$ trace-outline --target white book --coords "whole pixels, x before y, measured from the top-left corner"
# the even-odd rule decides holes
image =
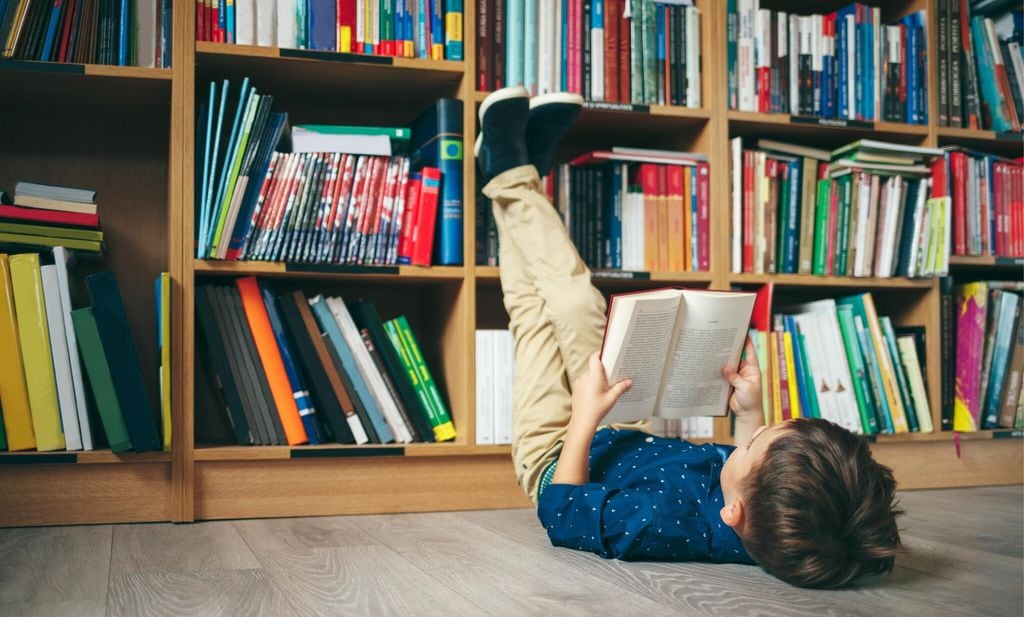
[[[544,94],[558,91],[554,82],[554,66],[551,59],[561,54],[555,54],[554,25],[554,3],[541,0],[538,4],[537,19],[538,37],[537,42],[538,46],[537,59],[537,89],[539,94]]]
[[[476,435],[475,444],[480,445],[490,445],[495,443],[495,377],[496,367],[494,363],[494,354],[495,330],[476,330],[475,337],[476,419],[475,431]]]
[[[276,43],[279,48],[286,48],[293,49],[297,47],[297,31],[296,8],[296,0],[277,0],[277,16]]]
[[[607,423],[634,421],[652,416],[687,417],[725,414],[730,387],[722,374],[723,366],[737,366],[753,307],[755,294],[742,292],[722,292],[682,289],[661,289],[649,291],[612,295],[601,358],[609,382],[630,378],[634,385],[618,402],[605,419]]]
[[[136,36],[136,58],[137,66],[152,68],[156,66],[157,46],[157,32],[156,19],[158,8],[158,0],[139,0],[136,5],[136,20],[135,24]]]
[[[81,450],[83,446],[79,424],[64,323],[56,266],[49,265],[41,267],[41,275],[47,324],[61,419],[67,450]]]
[[[846,16],[846,32],[847,36],[846,47],[847,83],[849,84],[847,97],[848,111],[847,119],[857,119],[856,84],[856,35],[857,31],[855,19],[855,15],[851,14]]]
[[[795,313],[793,316],[799,330],[804,337],[804,342],[807,355],[807,363],[810,369],[814,386],[812,392],[816,399],[820,416],[837,424],[841,424],[840,416],[835,398],[832,375],[825,357],[825,349],[821,344],[822,340],[817,315],[810,313]]]
[[[732,273],[742,273],[742,231],[743,168],[742,163],[742,137],[737,137],[730,140],[731,158],[731,180],[732,188],[731,200],[732,207],[731,218],[732,223],[731,236]]]
[[[856,209],[858,217],[856,222],[854,239],[856,250],[854,261],[853,275],[859,277],[868,276],[867,259],[868,253],[867,246],[869,242],[873,242],[874,236],[873,230],[869,230],[870,213],[873,205],[871,199],[870,182],[864,174],[858,174],[855,180],[858,184]]]
[[[277,46],[277,36],[278,23],[277,0],[255,0],[255,16],[254,14],[256,45],[272,47]]]
[[[68,266],[71,260],[71,253],[63,247],[55,247],[53,251],[66,340],[73,386],[76,408],[84,450],[93,450],[94,446],[91,431],[80,357],[78,351],[77,339],[72,320],[71,313],[73,309],[70,298],[70,291],[68,271]]]
[[[494,409],[494,439],[496,444],[506,445],[512,443],[512,420],[514,369],[515,364],[514,351],[514,341],[510,330],[499,330],[495,332],[493,349],[494,357],[493,363],[495,368]]]
[[[1023,100],[1024,98],[1024,59],[1020,45],[1015,41],[1008,42],[1009,55],[1013,70],[1016,76],[1019,91]]]
[[[884,228],[880,229],[882,254],[880,259],[876,258],[875,277],[891,277],[896,247],[899,218],[901,214],[902,188],[902,182],[900,177],[894,176],[888,180],[889,186],[885,214],[886,218]]]
[[[687,77],[686,106],[692,108],[701,108],[701,63],[700,10],[695,6],[687,6],[685,10],[686,34],[686,50],[687,60],[686,67]]]
[[[757,5],[756,0],[738,0],[738,18],[739,24],[737,42],[737,72],[738,108],[742,111],[756,111],[756,98],[754,65],[755,61],[754,36],[754,17]]]
[[[930,433],[934,431],[926,388],[925,389],[915,338],[909,335],[897,337],[896,342],[908,380],[916,415],[919,425],[919,431],[923,433]]]
[[[828,419],[857,434],[863,433],[863,429],[853,389],[852,378],[838,321],[835,299],[827,299],[794,306],[798,326],[804,334],[811,358],[810,364],[814,372],[816,391],[824,391],[826,407],[831,415]],[[819,365],[823,370],[818,372]]]
[[[587,77],[591,82],[591,101],[602,101],[606,98],[604,94],[605,76],[605,46],[604,17],[603,12],[606,8],[604,1],[592,3],[592,27],[590,32],[591,42],[591,74]]]
[[[354,357],[361,373],[382,413],[385,421],[395,438],[396,442],[408,443],[414,440],[387,388],[382,377],[369,353],[356,325],[342,299],[338,297],[326,299],[327,305]]]
[[[789,15],[789,54],[788,58],[789,66],[789,102],[788,100],[790,114],[795,115],[799,115],[799,54],[802,37],[801,34],[801,24],[802,17],[798,15]]]
[[[254,45],[256,41],[256,0],[234,0],[235,18],[235,44],[246,45]]]

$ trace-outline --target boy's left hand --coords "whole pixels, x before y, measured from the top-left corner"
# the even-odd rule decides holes
[[[761,374],[755,350],[751,339],[748,335],[745,343],[743,356],[737,370],[727,366],[722,369],[723,375],[734,389],[728,401],[729,407],[737,416],[753,414],[763,415],[763,408]]]
[[[594,353],[589,358],[587,371],[574,382],[572,396],[572,412],[570,423],[583,426],[589,429],[596,429],[621,396],[633,386],[631,380],[625,380],[609,385],[606,378],[605,371],[598,354]]]

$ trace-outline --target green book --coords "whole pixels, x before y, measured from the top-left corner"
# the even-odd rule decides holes
[[[791,178],[790,179],[788,159],[777,158],[779,185],[776,207],[777,214],[776,218],[775,259],[775,273],[785,273],[785,240],[789,209],[789,194]]]
[[[852,189],[853,181],[852,174],[847,174],[836,179],[839,184],[838,191],[835,252],[833,258],[833,275],[842,276],[846,275],[846,264],[848,253],[848,247],[850,220],[850,215],[853,193]]]
[[[875,434],[879,432],[877,421],[877,415],[871,393],[868,370],[861,352],[860,342],[855,328],[852,309],[847,306],[837,306],[837,315],[846,355],[851,371],[854,392],[860,414],[863,429],[866,434]]]
[[[55,226],[4,222],[0,222],[0,232],[40,236],[64,239],[73,239],[102,242],[104,235],[102,231]]]
[[[815,210],[814,245],[812,271],[813,275],[824,275],[826,270],[829,233],[830,200],[832,181],[828,179],[818,180],[817,189],[817,206]]]
[[[642,10],[643,0],[626,0],[630,5],[630,34],[631,38],[630,51],[630,98],[632,103],[641,104],[645,103],[644,92],[644,71],[642,41],[643,41]]]
[[[403,367],[407,374],[420,403],[427,414],[429,424],[433,427],[440,425],[441,423],[431,402],[429,393],[424,383],[420,378],[414,362],[402,340],[401,335],[393,320],[384,322],[383,327],[388,338],[396,352]]]
[[[102,243],[98,242],[78,239],[64,238],[55,238],[44,236],[23,234],[0,231],[0,243],[6,243],[31,246],[44,246],[49,247],[62,246],[66,248],[97,253],[102,253]]]
[[[804,384],[810,384],[813,389],[815,383],[808,359],[809,358],[806,348],[806,340],[804,334],[800,332],[798,327],[794,341],[798,346],[800,355],[803,358]],[[808,409],[802,411],[806,417],[817,418],[821,418],[820,410],[815,392],[810,392],[807,398]]]
[[[660,7],[650,0],[642,0],[640,3],[641,7],[642,45],[643,87],[643,102],[650,105],[658,103],[658,91],[657,87],[658,81],[657,44],[655,11]]]
[[[418,344],[404,315],[393,320],[398,328],[400,335],[408,353],[415,365],[420,378],[429,394],[430,403],[432,407],[432,413],[430,419],[437,441],[447,441],[455,438],[456,434],[455,429],[443,400],[422,355]],[[436,420],[437,424],[433,424]]]
[[[254,121],[260,98],[254,88],[249,90],[242,122],[242,133],[231,156],[232,160],[227,185],[220,207],[211,248],[211,253],[216,255],[226,221],[237,185],[240,168]]]
[[[124,421],[122,410],[115,389],[92,308],[88,307],[72,311],[72,318],[78,345],[101,420],[111,451],[118,452],[129,450],[132,446]]]

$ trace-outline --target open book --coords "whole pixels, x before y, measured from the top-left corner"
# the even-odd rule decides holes
[[[726,365],[736,367],[745,341],[756,294],[682,289],[660,289],[612,296],[601,355],[609,383],[627,378],[633,381],[632,389],[623,396],[607,416],[605,423],[627,422],[655,416],[676,418],[725,414],[731,388],[721,372]]]

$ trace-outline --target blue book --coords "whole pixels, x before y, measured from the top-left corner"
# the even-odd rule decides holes
[[[286,113],[272,113],[268,120],[256,159],[241,203],[229,246],[228,258],[233,259],[236,253],[242,251],[248,242],[252,228],[252,214],[257,204],[262,186],[262,180],[266,177],[273,153],[277,144],[280,140],[285,125]]]
[[[982,416],[982,422],[980,428],[995,428],[1006,379],[1006,374],[1011,351],[1014,343],[1015,323],[1019,320],[1020,306],[1020,296],[1014,293],[1003,291],[1000,296],[999,316],[995,328],[994,348],[989,373],[989,378]]]
[[[337,50],[337,5],[335,0],[309,0],[309,6],[307,16],[308,24],[307,28],[309,49],[331,51]]]
[[[324,442],[310,394],[299,372],[285,333],[284,327],[271,291],[268,284],[264,281],[259,281],[260,292],[264,302],[290,385],[310,444],[314,445]]]
[[[416,0],[418,8],[416,16],[416,25],[415,52],[417,57],[424,58],[429,57],[429,42],[427,39],[427,26],[429,18],[429,5],[428,0]]]
[[[214,193],[214,200],[210,206],[210,219],[206,241],[207,255],[213,254],[216,249],[215,243],[217,231],[217,224],[220,219],[222,209],[227,206],[225,202],[225,193],[232,188],[229,183],[233,165],[243,132],[243,123],[250,100],[255,94],[255,90],[249,87],[249,79],[244,77],[238,102],[235,111],[235,116],[227,146],[223,153],[223,162],[216,193]]]
[[[197,258],[205,258],[207,254],[206,240],[208,236],[211,204],[213,199],[214,178],[216,174],[220,141],[228,91],[229,80],[224,80],[222,85],[215,129],[213,121],[214,105],[216,84],[212,81],[209,102],[207,133],[205,142],[208,150],[205,154],[208,162],[204,161],[204,187],[201,195],[200,216],[197,244]],[[210,148],[211,142],[211,129],[213,134],[212,148]]]
[[[917,70],[920,60],[918,53],[919,22],[916,13],[906,16],[901,22],[905,26],[907,39],[906,60],[907,89],[906,98],[906,117],[908,122],[917,124],[921,123],[919,111],[921,107],[918,97],[918,89],[919,71]]]
[[[607,221],[609,221],[608,238],[610,249],[610,267],[614,269],[621,269],[622,265],[622,199],[623,175],[622,171],[623,165],[619,164],[613,164],[610,169],[611,173],[606,174],[608,185],[608,195],[605,200],[608,207]]]
[[[441,174],[440,201],[438,211],[438,222],[435,228],[434,263],[440,265],[461,265],[463,261],[463,186],[462,178],[463,156],[463,104],[461,100],[441,98],[432,104],[413,121],[410,146],[412,168],[418,169],[426,166],[439,168]]]
[[[793,350],[794,370],[798,385],[797,389],[800,408],[805,417],[814,417],[806,412],[812,409],[812,405],[808,398],[813,388],[813,384],[808,384],[805,379],[805,360],[802,354],[802,349],[798,342],[798,338],[800,334],[793,315],[783,315],[783,326],[785,331],[790,333],[793,343]]]
[[[538,29],[538,0],[524,0],[523,49],[523,86],[533,95],[538,94],[538,69],[537,65]]]
[[[161,0],[161,4],[160,8],[162,16],[161,21],[161,68],[171,68],[173,28],[173,6],[171,0]]]
[[[393,435],[384,421],[383,416],[364,379],[353,356],[338,327],[323,296],[317,296],[309,301],[314,315],[320,327],[326,334],[326,341],[336,352],[341,364],[341,368],[351,381],[355,392],[350,394],[357,396],[362,403],[370,422],[370,427],[380,443],[389,443],[394,441]]]
[[[61,17],[63,2],[55,2],[52,8],[43,47],[42,53],[40,59],[42,61],[50,61],[53,51],[53,47]],[[0,11],[0,16],[3,16],[3,11]]]
[[[506,29],[506,86],[523,85],[525,75],[524,44],[525,36],[525,0],[507,0],[506,9],[506,19],[505,23]]]
[[[128,66],[130,53],[129,46],[129,31],[131,14],[129,0],[119,0],[118,25],[118,29],[117,62],[119,66]]]
[[[463,26],[463,0],[446,0],[445,9],[445,20],[446,24],[445,37],[445,59],[449,60],[460,61],[464,59],[463,49],[462,32],[460,32]],[[457,40],[454,36],[458,36]]]
[[[400,57],[404,55],[405,27],[405,0],[389,0],[392,4],[393,30],[393,36],[395,43],[395,54]]]
[[[665,60],[665,38],[666,34],[665,13],[663,5],[651,5],[654,7],[655,45],[655,59],[657,71],[656,87],[657,93],[653,102],[661,104],[669,104],[671,96],[667,94],[670,84],[665,83],[665,73],[663,68]]]
[[[699,262],[698,241],[698,180],[696,171],[696,167],[688,166],[684,170],[690,177],[690,200],[691,230],[690,238],[691,270],[696,271]]]
[[[788,172],[788,193],[785,197],[788,201],[784,223],[783,233],[781,273],[797,273],[799,251],[798,244],[800,229],[801,188],[802,176],[802,160],[794,159],[787,162]]]
[[[562,61],[560,71],[560,91],[567,91],[568,87],[568,6],[569,0],[561,0],[561,20],[560,39],[559,43]],[[506,15],[506,29],[509,22]],[[506,64],[506,71],[508,70]]]
[[[838,114],[840,118],[849,119],[855,116],[855,112],[849,107],[849,88],[854,87],[849,82],[848,42],[849,32],[847,17],[855,14],[856,6],[852,4],[837,10],[836,15],[837,55],[836,70],[838,78],[837,88],[838,96]]]
[[[443,49],[444,45],[445,24],[444,9],[444,2],[447,0],[430,0],[431,4],[431,54],[436,49]]]

